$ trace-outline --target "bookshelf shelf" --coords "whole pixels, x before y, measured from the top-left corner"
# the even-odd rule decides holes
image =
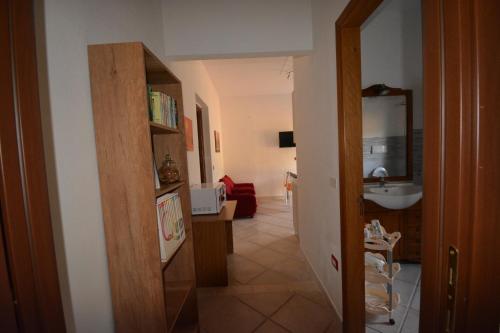
[[[195,280],[194,256],[189,185],[187,180],[163,186],[156,191],[152,165],[160,165],[167,152],[175,162],[182,177],[188,175],[187,158],[184,135],[182,85],[180,80],[152,53],[140,42],[90,45],[88,50],[95,132],[109,271],[116,332],[176,332],[186,327],[193,327],[197,332],[198,320]],[[185,233],[185,239],[166,263],[161,263],[160,242],[157,218],[156,197],[173,191],[177,192],[180,201]],[[150,121],[148,109],[148,87],[155,91],[164,93],[174,99],[179,121],[178,128],[171,128]]]
[[[164,185],[163,185],[158,189],[155,190],[155,194],[157,198],[158,197],[164,194],[172,192],[179,188],[185,184],[185,182],[181,181],[182,182],[177,182],[172,184]]]
[[[160,124],[150,121],[149,124],[150,124],[150,128],[151,134],[178,134],[180,133],[179,129],[173,128],[168,127],[161,124]]]
[[[172,302],[177,304],[169,310],[168,306],[166,310],[167,314],[167,318],[172,322],[177,322],[182,315],[182,310],[189,301],[190,294],[195,290],[195,285],[190,281],[181,281],[173,283],[165,282],[165,292],[172,301]],[[172,327],[169,327],[169,331],[172,331]]]

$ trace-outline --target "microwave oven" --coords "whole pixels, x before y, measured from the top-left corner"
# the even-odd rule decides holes
[[[190,187],[192,210],[192,215],[213,214],[218,214],[221,210],[224,205],[226,198],[226,193],[225,184],[221,182],[217,183],[211,183],[195,184]]]

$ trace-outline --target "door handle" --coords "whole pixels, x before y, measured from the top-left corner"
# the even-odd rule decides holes
[[[448,253],[448,268],[447,291],[447,308],[446,323],[446,327],[445,331],[449,333],[454,332],[455,316],[457,278],[458,270],[458,250],[454,246],[450,246]]]

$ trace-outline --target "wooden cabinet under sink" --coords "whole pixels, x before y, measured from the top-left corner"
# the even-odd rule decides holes
[[[421,234],[421,199],[412,206],[401,210],[394,210],[385,208],[372,201],[364,199],[364,208],[365,212],[364,217],[365,223],[371,223],[371,219],[378,219],[388,233],[397,231],[401,232],[402,237],[396,246],[393,253],[393,259],[403,261],[420,262]]]

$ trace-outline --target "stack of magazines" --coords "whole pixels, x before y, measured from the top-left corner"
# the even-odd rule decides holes
[[[156,202],[158,226],[160,245],[161,262],[165,262],[169,260],[185,239],[185,231],[181,205],[180,198],[178,193],[168,193],[159,197],[158,197]]]

